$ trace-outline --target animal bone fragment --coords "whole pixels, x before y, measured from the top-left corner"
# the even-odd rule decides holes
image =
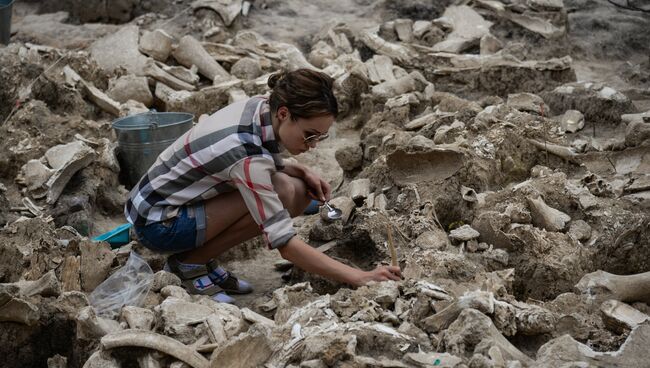
[[[193,65],[197,65],[199,73],[216,82],[230,79],[231,77],[226,70],[213,59],[203,47],[200,42],[191,36],[188,35],[181,38],[178,45],[172,54],[179,63],[189,68]]]
[[[111,349],[121,347],[142,347],[157,350],[172,356],[188,364],[194,368],[209,368],[209,361],[202,356],[193,349],[183,344],[172,338],[149,331],[135,330],[127,330],[106,335],[101,340],[101,346],[105,349]]]
[[[616,333],[621,333],[634,328],[650,318],[647,314],[641,312],[627,304],[616,300],[608,300],[601,304],[600,309],[603,320],[606,326]]]
[[[575,286],[578,291],[592,297],[597,301],[601,300],[612,299],[624,302],[634,302],[638,301],[650,303],[650,272],[631,275],[616,275],[600,270],[585,275]]]
[[[548,231],[558,232],[564,230],[567,224],[571,219],[568,215],[547,205],[542,198],[534,198],[528,197],[527,200],[530,207],[532,222],[535,226],[545,229]]]
[[[53,269],[37,280],[33,281],[20,281],[16,283],[20,290],[21,294],[27,297],[35,295],[40,295],[46,297],[54,296],[55,297],[61,294],[61,287]]]
[[[148,59],[144,66],[143,70],[146,75],[155,79],[177,90],[184,90],[193,91],[197,88],[195,86],[184,81],[166,72],[162,69],[156,65],[156,64],[152,59]]]

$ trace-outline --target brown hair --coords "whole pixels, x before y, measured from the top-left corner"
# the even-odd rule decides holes
[[[333,79],[324,73],[308,69],[299,69],[289,72],[279,72],[270,76],[268,80],[268,85],[272,90],[269,101],[272,112],[276,112],[279,107],[286,106],[291,114],[293,119],[300,118],[304,119],[328,115],[337,116],[338,112],[338,105],[332,90],[333,83]]]

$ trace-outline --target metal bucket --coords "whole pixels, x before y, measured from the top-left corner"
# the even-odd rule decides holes
[[[12,10],[12,6],[15,0],[0,0],[0,44],[6,45],[9,43],[11,34],[11,26]]]
[[[114,121],[111,126],[116,130],[119,151],[118,156],[122,170],[123,178],[127,185],[131,186],[135,185],[154,163],[158,156],[162,152],[179,137],[192,127],[194,115],[187,113],[165,112],[147,112],[122,118]]]

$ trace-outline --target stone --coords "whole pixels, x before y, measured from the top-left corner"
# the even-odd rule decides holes
[[[412,42],[413,38],[413,20],[409,19],[395,19],[394,22],[394,28],[398,38],[400,41],[408,43]]]
[[[558,115],[563,113],[568,110],[577,110],[583,113],[585,119],[591,123],[599,123],[613,127],[617,125],[621,122],[621,116],[625,114],[637,112],[635,107],[629,98],[617,91],[600,83],[584,82],[578,82],[561,85],[550,91],[540,93],[540,95],[549,106],[552,114]]]
[[[170,285],[177,286],[181,287],[181,279],[176,275],[172,273],[162,270],[154,273],[153,281],[151,287],[151,291],[158,292],[164,288]]]
[[[446,249],[450,244],[449,238],[446,233],[442,230],[437,227],[430,231],[426,231],[419,235],[415,240],[415,245],[423,249],[433,249],[442,251]]]
[[[92,59],[96,61],[101,68],[108,72],[112,72],[121,67],[125,69],[131,74],[140,75],[144,75],[143,70],[147,57],[141,54],[139,50],[139,27],[135,25],[126,25],[119,28],[117,32],[108,35],[94,42],[90,47],[90,52]]]
[[[144,31],[139,41],[139,51],[146,55],[150,56],[156,60],[163,62],[167,60],[172,50],[172,43],[175,39],[162,29],[157,29],[153,31]]]
[[[241,79],[246,80],[254,79],[262,75],[262,71],[260,66],[259,61],[249,57],[242,58],[232,65],[230,72],[234,76]]]
[[[346,144],[336,150],[335,154],[335,158],[341,168],[346,171],[351,171],[361,167],[363,160],[363,150],[359,144]]]
[[[272,346],[272,342],[270,338],[270,331],[264,325],[254,324],[247,332],[228,340],[227,344],[214,351],[210,360],[210,367],[215,368],[226,367],[255,368],[263,366],[266,361],[273,353]]]
[[[575,110],[569,110],[564,113],[560,119],[560,126],[563,132],[575,133],[583,128],[585,123],[584,119],[584,115],[579,111]]]
[[[481,15],[472,8],[466,5],[448,6],[442,16],[446,21],[450,23],[453,30],[447,36],[444,41],[438,43],[433,46],[434,51],[439,52],[460,53],[479,44],[480,38],[489,33],[489,30],[493,23],[484,19]]]
[[[646,145],[650,142],[650,122],[640,122],[636,121],[629,124],[628,125],[625,132],[625,145],[629,147],[634,147]]]
[[[153,102],[153,96],[149,88],[149,85],[146,77],[140,77],[130,74],[121,77],[115,80],[111,80],[109,86],[107,93],[107,95],[117,102],[125,103],[130,100],[138,101],[148,107],[152,106]]]
[[[650,341],[650,322],[646,321],[633,330],[627,338],[625,342],[617,351],[599,352],[594,351],[588,346],[577,341],[567,334],[554,339],[541,346],[537,353],[537,360],[535,366],[541,368],[548,368],[564,366],[615,367],[641,367],[647,365],[647,353],[648,341]]]
[[[449,235],[449,238],[456,241],[461,242],[470,241],[468,240],[477,239],[480,235],[480,233],[474,229],[469,225],[464,225],[460,227],[451,231]]]
[[[497,38],[493,34],[487,33],[481,37],[480,42],[480,55],[489,55],[494,54],[503,48],[503,43]]]
[[[311,50],[307,58],[310,63],[319,68],[324,68],[337,58],[338,54],[336,50],[325,41],[319,41],[313,45]]]
[[[133,306],[124,306],[121,311],[121,315],[120,319],[126,322],[131,329],[135,329],[152,330],[155,320],[155,316],[153,312],[149,309],[142,308]]]
[[[583,242],[588,240],[591,238],[592,230],[591,226],[583,220],[575,220],[570,223],[569,229],[567,232],[568,235],[577,240]]]
[[[559,232],[565,229],[567,224],[571,220],[570,216],[562,212],[547,205],[542,198],[536,198],[528,197],[527,199],[530,207],[532,222],[535,226],[545,229],[549,231]]]
[[[364,201],[368,196],[370,192],[370,179],[364,179],[357,179],[351,182],[349,188],[349,197],[353,199],[358,205]]]
[[[41,192],[45,184],[55,171],[48,167],[39,160],[31,159],[26,164],[21,167],[20,174],[17,176],[16,181],[23,185],[25,185],[29,191]]]
[[[542,113],[547,114],[549,110],[544,101],[540,96],[530,93],[517,93],[515,94],[509,94],[506,104],[508,106],[523,112],[530,112],[541,115]]]

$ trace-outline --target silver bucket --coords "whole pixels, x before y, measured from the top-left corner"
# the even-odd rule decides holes
[[[131,186],[135,185],[154,163],[160,153],[161,153],[179,137],[189,130],[193,125],[194,115],[187,113],[165,112],[147,112],[122,118],[114,121],[111,126],[116,130],[119,151],[118,156],[123,174],[123,178],[127,185]]]
[[[6,45],[9,43],[11,34],[11,26],[12,10],[12,6],[15,0],[0,0],[0,44]]]

